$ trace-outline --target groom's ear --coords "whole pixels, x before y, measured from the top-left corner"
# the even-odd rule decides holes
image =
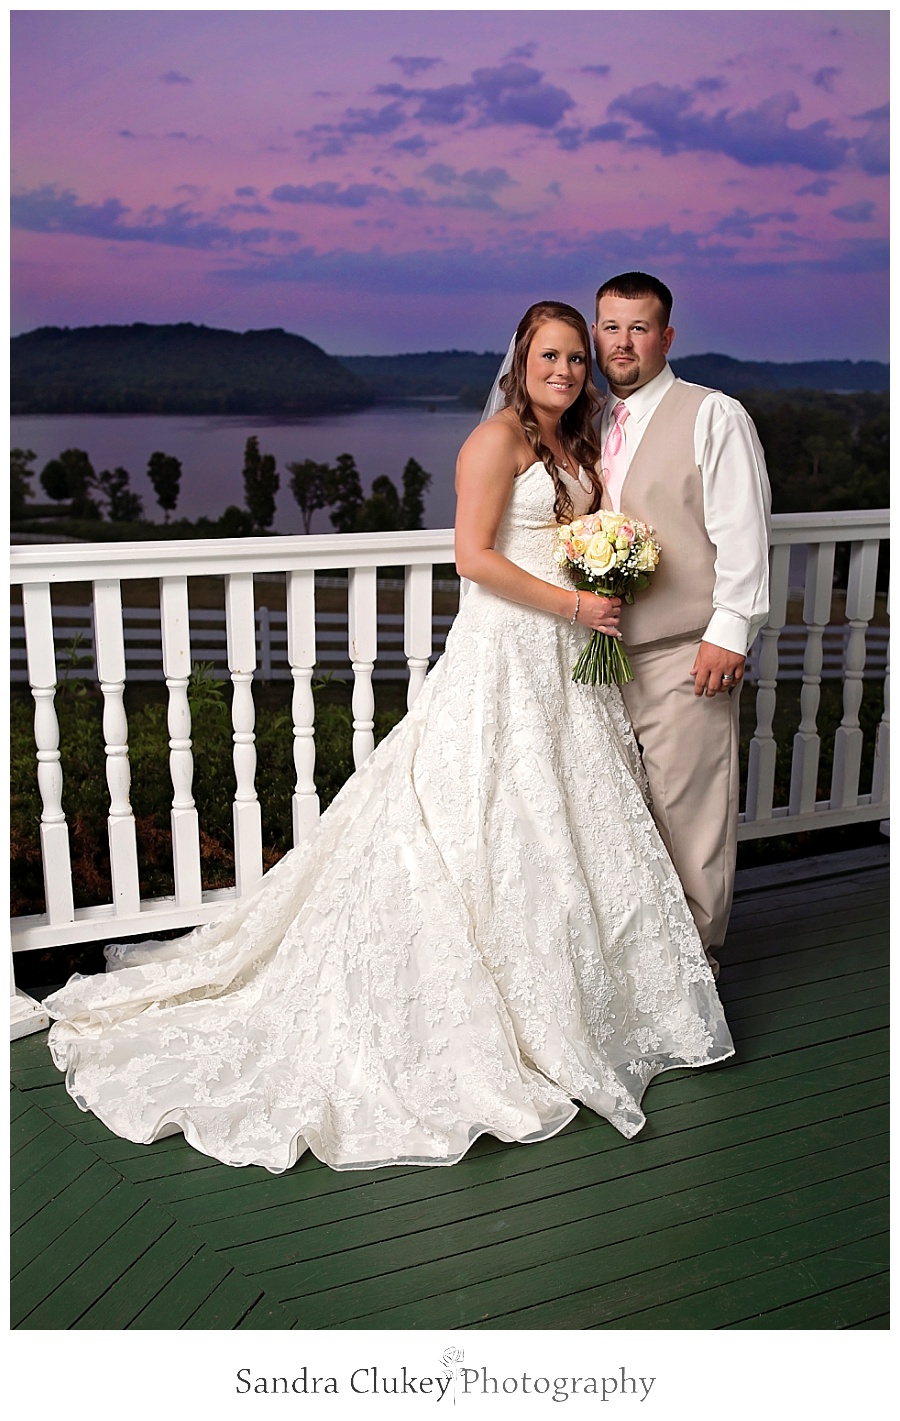
[[[664,352],[667,356],[675,337],[675,331],[673,327],[667,326],[663,332],[662,339]]]

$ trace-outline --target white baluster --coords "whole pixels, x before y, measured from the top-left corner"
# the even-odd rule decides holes
[[[889,643],[886,649],[885,677],[883,690],[884,702],[883,714],[876,735],[875,759],[873,769],[872,804],[887,804],[889,799],[890,739],[890,677],[889,666],[890,648]],[[881,826],[883,832],[888,832],[886,820]],[[888,593],[887,610],[889,615],[890,609]]]
[[[852,545],[846,606],[849,629],[845,660],[843,694],[843,718],[835,736],[834,757],[831,790],[831,809],[848,808],[858,803],[863,734],[858,716],[863,694],[863,676],[866,658],[865,639],[866,628],[874,613],[876,579],[879,543],[874,540]]]
[[[426,564],[406,567],[404,590],[404,651],[409,669],[409,678],[406,707],[411,708],[421,689],[426,676],[432,649],[432,568]]]
[[[319,818],[320,806],[315,784],[314,700],[311,687],[316,658],[315,615],[315,573],[311,570],[290,572],[287,577],[287,653],[294,685],[292,697],[293,751],[296,778],[292,804],[293,843],[297,844],[307,835]]]
[[[354,766],[359,769],[374,748],[374,715],[375,705],[372,678],[377,651],[377,592],[375,568],[356,568],[350,570],[348,593],[348,629],[349,651],[354,677],[352,700]]]
[[[168,694],[167,721],[169,736],[169,766],[173,789],[171,827],[176,903],[187,908],[200,904],[202,896],[198,814],[192,794],[193,762],[191,732],[192,726],[188,690],[191,662],[188,586],[186,577],[162,577],[160,581],[160,612],[163,668]]]
[[[49,584],[25,584],[22,589],[28,677],[35,703],[34,730],[37,755],[37,781],[42,804],[40,836],[46,908],[49,921],[52,925],[73,922],[74,914],[69,835],[62,803],[63,776],[59,748],[59,726],[54,703],[57,679],[50,591]]]
[[[255,745],[255,711],[252,690],[253,673],[256,667],[256,648],[253,573],[238,573],[226,576],[226,630],[229,668],[233,685],[232,716],[236,789],[233,811],[237,896],[245,894],[262,877],[262,850],[261,811],[255,787],[257,757]]]
[[[97,672],[104,700],[103,719],[107,779],[110,795],[108,825],[113,906],[117,915],[131,915],[140,912],[140,894],[135,822],[130,800],[130,766],[128,758],[127,720],[124,708],[125,658],[121,595],[119,580],[101,580],[94,583],[94,610]]]
[[[758,684],[756,700],[757,724],[749,749],[747,796],[745,822],[772,819],[777,748],[773,730],[777,693],[778,661],[778,637],[785,623],[790,559],[790,546],[782,545],[772,548],[770,575],[770,611],[767,623],[760,633],[761,645],[758,661]]]
[[[811,545],[808,551],[803,616],[807,628],[801,691],[800,695],[801,721],[793,742],[789,811],[791,815],[815,812],[820,743],[817,727],[823,657],[823,635],[831,615],[835,546],[834,542]]]

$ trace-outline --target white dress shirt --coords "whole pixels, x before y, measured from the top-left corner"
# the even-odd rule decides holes
[[[738,401],[718,391],[712,391],[700,405],[694,429],[694,456],[702,478],[705,528],[716,550],[712,616],[703,640],[744,656],[768,614],[768,561],[771,497],[763,452],[752,421]],[[629,468],[651,417],[676,378],[668,364],[658,376],[623,399],[630,415],[623,425],[627,464]],[[601,449],[605,445],[618,397],[610,393],[600,424]],[[627,484],[623,495],[627,512]]]

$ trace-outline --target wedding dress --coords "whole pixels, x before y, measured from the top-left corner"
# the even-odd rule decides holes
[[[484,1131],[506,1141],[535,1142],[559,1132],[584,1103],[630,1137],[645,1123],[639,1102],[650,1079],[663,1070],[720,1061],[734,1052],[721,1006],[678,880],[648,811],[639,757],[618,689],[573,684],[570,673],[587,631],[472,586],[415,705],[343,788],[312,833],[222,918],[174,942],[116,946],[105,975],[74,978],[45,1003],[54,1018],[49,1045],[72,1096],[122,1137],[145,1143],[180,1130],[195,1148],[226,1163],[285,1171],[307,1148],[337,1170],[396,1164],[453,1164]],[[517,477],[496,545],[506,556],[546,581],[567,582],[554,560],[553,486],[542,463]],[[575,511],[588,505],[584,488],[570,480]]]

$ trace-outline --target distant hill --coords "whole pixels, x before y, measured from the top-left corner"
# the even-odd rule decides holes
[[[730,394],[753,390],[783,390],[806,389],[854,392],[880,392],[889,390],[889,365],[873,361],[828,360],[790,363],[740,361],[721,354],[709,353],[700,355],[672,358],[671,365],[676,374],[685,380],[719,389]]]
[[[734,394],[750,390],[790,390],[800,388],[831,391],[886,391],[889,387],[889,365],[876,362],[816,361],[797,363],[746,362],[724,355],[712,353],[672,359],[672,368],[683,379]],[[388,356],[339,356],[341,362],[368,382],[379,400],[453,396],[476,406],[485,402],[502,358],[501,353],[450,351]]]
[[[379,400],[443,398],[467,398],[484,403],[503,358],[502,353],[449,350],[441,352],[412,353],[386,356],[338,356],[341,363],[368,383]]]
[[[142,324],[72,328],[44,327],[11,340],[11,400],[13,413],[204,413],[302,415],[349,411],[371,404],[374,396],[367,384],[345,366],[305,338],[276,329],[239,333],[186,323],[174,325]]]
[[[275,328],[241,333],[188,324],[70,327],[44,327],[11,340],[11,397],[13,413],[203,413],[307,415],[351,411],[378,402],[451,398],[476,408],[485,401],[502,358],[500,352],[443,351],[381,356],[330,356],[305,338]],[[886,391],[889,387],[889,365],[871,361],[747,362],[713,353],[674,358],[673,369],[685,379],[736,394],[753,390]]]

